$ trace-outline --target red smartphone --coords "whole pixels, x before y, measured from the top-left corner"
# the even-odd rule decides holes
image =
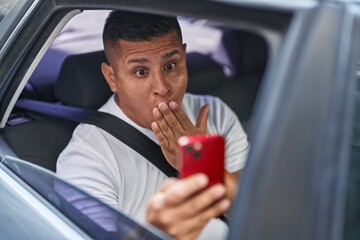
[[[223,137],[219,135],[196,135],[194,136],[183,136],[178,139],[178,145],[179,149],[178,154],[178,159],[180,175],[180,178],[184,178],[193,174],[198,173],[205,173],[209,178],[209,182],[208,187],[217,183],[224,183],[224,170],[225,142]]]

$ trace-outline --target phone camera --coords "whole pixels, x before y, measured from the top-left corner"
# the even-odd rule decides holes
[[[202,154],[198,151],[194,151],[193,153],[193,157],[194,159],[198,159],[201,155]]]
[[[192,150],[192,146],[186,146],[185,148],[185,152],[191,152]]]

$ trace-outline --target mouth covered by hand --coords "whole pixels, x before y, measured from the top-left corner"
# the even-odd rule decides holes
[[[172,100],[169,103],[161,102],[153,109],[153,113],[155,121],[151,125],[152,130],[155,134],[158,140],[160,146],[165,157],[170,164],[175,168],[177,168],[176,156],[177,146],[177,140],[182,136],[206,134],[206,127],[208,115],[209,107],[206,103],[199,111],[198,117],[195,125],[194,126],[188,117],[179,106],[176,102]]]

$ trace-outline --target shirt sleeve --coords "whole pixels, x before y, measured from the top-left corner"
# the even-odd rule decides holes
[[[68,145],[60,155],[57,162],[56,174],[61,178],[71,183],[86,192],[104,202],[115,208],[119,208],[118,195],[117,193],[118,185],[116,180],[117,178],[115,171],[110,167],[109,160],[99,152],[92,145],[97,143],[84,144],[78,141]]]
[[[220,134],[225,137],[225,160],[226,158],[225,166],[226,170],[230,172],[235,172],[240,170],[244,167],[247,157],[249,149],[249,145],[246,134],[242,127],[240,122],[236,114],[219,98],[215,97],[210,103],[209,114],[209,132]]]

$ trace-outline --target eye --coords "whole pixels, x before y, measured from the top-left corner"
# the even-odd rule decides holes
[[[144,77],[147,73],[147,70],[143,69],[139,69],[135,71],[135,74],[140,77]]]
[[[166,64],[164,68],[165,68],[165,71],[170,71],[174,69],[175,67],[175,63],[169,63],[167,64]]]

